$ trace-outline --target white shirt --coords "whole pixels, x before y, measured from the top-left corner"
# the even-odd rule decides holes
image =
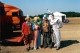
[[[27,21],[26,20],[26,25],[27,23],[30,27],[31,25],[31,23]]]
[[[57,21],[59,20],[55,18],[54,20],[52,19],[51,18],[50,24],[51,24],[53,29],[58,29],[59,28],[58,23]]]

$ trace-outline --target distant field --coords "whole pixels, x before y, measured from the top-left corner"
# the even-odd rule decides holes
[[[61,32],[63,36],[62,37],[66,36],[65,37],[65,38],[62,39],[69,38],[67,39],[72,38],[73,38],[74,35],[74,39],[78,37],[80,37],[79,34],[80,36],[80,17],[75,17],[77,18],[73,17],[75,18],[66,18],[70,20],[70,22],[66,24],[63,25],[63,28],[61,28]]]
[[[70,20],[70,23],[80,23],[80,17],[72,17],[74,18],[71,17],[66,18]]]
[[[28,52],[26,52],[26,51],[24,46],[1,46],[1,53],[76,53],[80,53],[80,17],[76,17],[72,18],[66,18],[70,20],[70,22],[63,25],[63,28],[59,29],[61,30],[61,46],[62,48],[61,49],[57,51],[55,48],[51,49],[47,48],[48,49],[41,48],[43,49],[39,50],[34,51],[36,50],[32,50]]]

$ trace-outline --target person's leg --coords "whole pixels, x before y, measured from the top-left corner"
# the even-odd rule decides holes
[[[43,34],[41,34],[41,47],[43,47]]]
[[[38,34],[38,38],[37,45],[40,50],[41,48],[41,35],[40,30]]]
[[[34,50],[38,49],[37,48],[37,42],[38,34],[38,30],[34,30]]]
[[[30,47],[31,50],[33,50],[33,46],[34,48],[33,44],[34,46],[33,41],[34,40],[31,40]]]
[[[29,43],[28,36],[24,36],[24,43],[27,51],[29,51]]]
[[[47,35],[45,31],[44,33],[43,37],[44,35],[43,40],[43,45],[45,49],[47,46]]]
[[[48,32],[47,35],[47,43],[50,48],[52,48],[52,39],[50,34]]]
[[[54,29],[53,34],[54,46],[55,48],[57,45],[57,44],[56,41],[57,43],[56,38],[56,33],[55,35],[56,31]]]
[[[29,36],[29,49],[33,50],[33,35],[31,33]]]
[[[60,30],[58,28],[56,32],[56,37],[57,45],[57,49],[59,49],[60,45],[60,38],[61,40],[60,34]]]

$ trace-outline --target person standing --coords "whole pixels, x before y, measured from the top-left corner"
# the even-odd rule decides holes
[[[48,47],[52,48],[52,41],[50,31],[50,24],[47,18],[47,15],[44,15],[44,18],[42,24],[43,37],[43,46],[44,48]]]
[[[30,49],[30,45],[31,41],[30,43],[31,39],[30,41],[31,36],[30,38],[31,34],[31,28],[30,17],[28,15],[26,19],[25,17],[25,21],[22,25],[22,32],[24,43],[26,47],[26,50],[29,51]]]
[[[56,50],[59,50],[60,46],[61,35],[60,34],[60,29],[61,25],[60,27],[61,23],[60,25],[61,21],[59,19],[55,18],[54,19],[54,15],[50,15],[51,19],[52,18],[50,22],[50,23],[52,26],[53,31],[54,43],[54,47],[56,47]]]
[[[40,44],[41,46],[41,35],[40,30],[41,20],[40,22],[39,17],[34,17],[33,26],[34,39],[34,50],[36,50],[38,46],[39,49],[41,49]]]

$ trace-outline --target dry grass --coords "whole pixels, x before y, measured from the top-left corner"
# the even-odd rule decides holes
[[[26,51],[24,46],[1,46],[1,53],[76,53],[80,53],[80,18],[66,18],[70,20],[70,22],[65,24],[64,25],[62,29],[61,27],[61,39],[62,43],[61,44],[62,48],[59,50],[57,52],[55,48],[51,49],[47,48],[48,49],[43,49],[43,48],[40,50],[35,50],[37,51],[33,50],[30,50],[32,51],[26,52]]]
[[[66,18],[70,20],[71,21],[67,24],[68,23],[64,24],[63,28],[61,28],[61,34],[64,35],[63,37],[62,35],[63,39],[65,35],[67,39],[70,38],[78,38],[79,37],[80,38],[79,34],[80,36],[80,18]]]

